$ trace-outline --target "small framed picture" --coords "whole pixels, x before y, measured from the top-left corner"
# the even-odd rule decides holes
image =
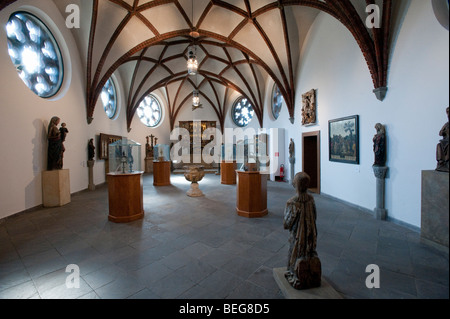
[[[353,164],[359,164],[359,116],[357,115],[329,121],[329,160],[335,162],[339,162]]]

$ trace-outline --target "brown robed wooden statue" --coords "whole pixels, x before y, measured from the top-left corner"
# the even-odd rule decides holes
[[[287,202],[284,215],[284,228],[290,230],[290,244],[287,269],[285,276],[292,287],[299,290],[321,287],[321,263],[316,251],[317,238],[316,217],[316,209],[314,199],[307,191],[310,180],[308,174],[301,172],[294,177],[293,185],[298,194],[292,198]]]

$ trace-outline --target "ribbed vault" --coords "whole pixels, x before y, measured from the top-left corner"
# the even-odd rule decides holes
[[[87,119],[91,124],[98,98],[104,85],[114,72],[120,72],[126,87],[127,113],[127,125],[130,130],[135,112],[141,100],[152,91],[160,89],[166,90],[171,128],[175,126],[177,117],[182,107],[188,107],[193,88],[198,88],[201,95],[213,109],[223,129],[231,90],[235,91],[249,99],[254,106],[259,123],[263,124],[265,85],[268,78],[272,78],[280,89],[292,120],[295,113],[295,76],[302,46],[307,33],[319,11],[327,12],[341,22],[351,33],[357,42],[366,61],[376,91],[384,91],[387,86],[392,0],[242,0],[91,0],[54,0],[63,15],[68,4],[77,4],[81,9],[83,25],[80,29],[72,29],[86,66],[86,101]],[[186,68],[187,48],[193,44],[197,45],[200,62],[198,78],[188,76]],[[381,10],[381,28],[368,29],[365,23],[367,15],[366,5],[377,4]],[[19,0],[5,0],[0,5],[0,10],[12,3]],[[192,31],[197,31],[200,37],[190,37]]]

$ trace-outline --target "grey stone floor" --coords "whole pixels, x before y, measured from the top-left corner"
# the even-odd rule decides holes
[[[93,192],[86,191],[72,196],[72,202],[64,207],[48,209],[43,208],[8,218],[0,223],[0,299],[41,298],[45,299],[76,298],[205,299],[283,299],[282,295],[273,277],[273,268],[286,266],[288,232],[282,228],[282,215],[286,201],[295,194],[293,188],[285,183],[268,182],[268,201],[269,215],[260,219],[247,219],[235,215],[236,185],[221,185],[219,176],[208,173],[199,186],[207,196],[200,198],[191,198],[184,195],[190,185],[182,175],[172,175],[172,186],[154,188],[152,176],[144,176],[144,193],[145,219],[127,224],[115,224],[107,221],[108,210],[107,187],[103,185]],[[420,243],[420,233],[389,222],[376,221],[371,215],[327,197],[315,195],[318,212],[318,251],[322,264],[324,277],[344,298],[373,299],[429,299],[449,297],[449,267],[448,254]],[[380,267],[380,289],[368,289],[365,284],[368,275],[365,267],[374,263]],[[64,272],[69,264],[76,264],[80,270],[80,288],[71,289],[66,288],[66,280],[70,273]]]

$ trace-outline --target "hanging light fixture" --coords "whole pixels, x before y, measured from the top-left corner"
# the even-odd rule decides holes
[[[193,91],[192,108],[194,112],[197,109],[202,108],[202,103],[201,105],[200,100],[198,86],[198,82],[197,77],[199,76],[196,76],[196,80],[195,87]]]
[[[193,95],[193,107],[199,108],[198,107],[200,106],[200,102],[199,91],[195,89],[194,88]]]
[[[188,58],[187,63],[188,75],[195,76],[195,86],[193,92],[192,102],[192,106],[193,110],[203,107],[200,103],[200,99],[199,95],[197,74],[199,65],[196,54],[195,39],[199,37],[199,34],[194,26],[194,4],[193,0],[191,1],[192,15],[192,22],[193,28],[190,33],[192,40],[193,44],[188,48]]]
[[[197,61],[195,46],[191,46],[188,50],[188,57],[187,64],[188,74],[191,75],[195,75],[197,74],[198,66],[198,59]]]
[[[194,43],[193,45],[188,48],[188,58],[187,63],[188,75],[196,75],[198,70],[198,62],[196,54],[196,48]],[[198,37],[199,36],[198,31],[197,33],[194,26],[191,32],[190,31],[190,36],[194,39]],[[194,4],[193,0],[191,2],[192,15],[191,20],[192,18],[192,25],[194,25]]]

